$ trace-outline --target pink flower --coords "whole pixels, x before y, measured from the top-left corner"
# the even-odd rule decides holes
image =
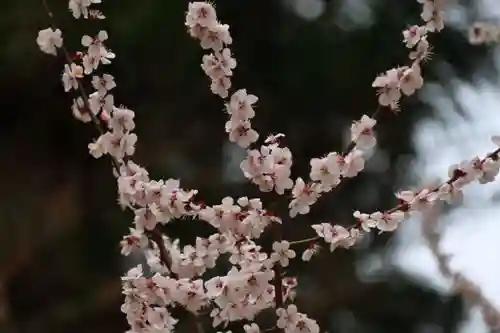
[[[248,148],[252,143],[256,142],[259,136],[257,132],[251,128],[251,123],[247,120],[240,120],[230,119],[226,124],[226,132],[229,133],[229,141],[234,142],[243,148]]]
[[[50,28],[39,31],[36,41],[41,51],[53,55],[57,55],[57,48],[61,47],[63,42],[61,30],[58,29],[54,30]]]
[[[272,248],[273,248],[273,252],[271,255],[271,260],[272,260],[276,262],[280,261],[279,262],[281,266],[285,267],[289,265],[289,259],[295,258],[296,254],[293,250],[289,249],[290,245],[291,244],[287,241],[283,241],[279,242],[274,242]]]
[[[351,140],[356,143],[356,147],[360,149],[369,149],[373,148],[376,144],[376,139],[372,128],[376,125],[376,120],[371,118],[367,115],[363,115],[361,119],[353,123],[351,127]]]
[[[246,89],[240,89],[231,96],[230,101],[226,106],[227,112],[233,117],[237,119],[247,120],[252,118],[255,116],[255,112],[252,107],[258,100],[257,96],[251,94],[247,94]]]

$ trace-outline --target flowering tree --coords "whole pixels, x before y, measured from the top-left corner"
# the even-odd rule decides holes
[[[134,212],[133,226],[121,242],[122,254],[127,256],[133,251],[142,251],[149,266],[146,270],[140,265],[128,271],[122,279],[125,300],[122,309],[130,326],[130,332],[171,332],[179,320],[173,316],[173,308],[183,308],[197,321],[200,316],[210,316],[214,328],[226,330],[229,323],[238,322],[247,333],[266,331],[293,333],[318,333],[321,329],[315,320],[293,305],[297,280],[285,272],[291,260],[297,260],[296,245],[310,244],[300,255],[300,260],[309,261],[325,245],[332,252],[338,248],[350,248],[368,232],[390,232],[396,230],[399,224],[418,211],[426,212],[440,201],[450,201],[458,196],[465,185],[475,181],[485,183],[493,181],[500,169],[499,148],[483,158],[476,157],[450,167],[448,180],[416,191],[404,190],[395,194],[400,203],[390,210],[367,213],[355,211],[351,223],[336,224],[328,222],[313,224],[310,236],[300,239],[290,240],[283,237],[284,231],[296,216],[308,214],[315,203],[342,183],[362,172],[367,155],[376,145],[375,128],[379,114],[401,112],[399,102],[403,96],[411,96],[424,85],[420,67],[430,58],[431,52],[428,36],[443,29],[444,0],[417,0],[422,4],[421,25],[414,25],[403,31],[404,44],[409,51],[407,64],[390,69],[375,78],[372,85],[378,95],[378,108],[370,115],[364,115],[351,126],[351,142],[343,152],[331,152],[311,160],[309,177],[292,178],[293,153],[284,144],[285,133],[267,135],[258,148],[260,134],[251,126],[258,97],[243,88],[233,88],[232,79],[237,63],[230,48],[232,41],[229,26],[219,21],[214,5],[207,2],[189,2],[185,20],[188,32],[206,51],[200,67],[210,80],[210,91],[222,99],[228,119],[224,127],[230,141],[247,151],[240,165],[243,175],[263,193],[262,198],[225,197],[220,204],[206,205],[199,190],[182,188],[178,179],[152,180],[147,170],[132,160],[137,140],[135,130],[135,112],[123,106],[116,106],[111,92],[116,85],[113,75],[100,71],[116,57],[105,44],[109,34],[104,30],[81,37],[82,51],[71,52],[64,46],[62,32],[55,26],[40,31],[36,42],[44,53],[55,55],[61,52],[67,61],[62,76],[64,91],[75,93],[72,110],[75,119],[94,125],[101,135],[87,147],[94,158],[110,157],[117,184],[119,205]],[[195,244],[179,247],[179,241],[163,234],[161,226],[181,218],[198,219],[213,227],[213,234],[207,238],[197,237]],[[104,13],[94,8],[101,0],[69,0],[69,8],[75,19],[105,19]],[[489,322],[499,314],[476,288],[460,288],[474,291],[482,301]],[[222,261],[226,261],[231,265],[225,275],[208,277],[206,273]],[[258,315],[270,309],[274,312],[273,325],[261,328]],[[263,234],[270,234],[274,240],[271,251],[266,252],[258,242]],[[47,15],[54,18],[49,6],[44,2]],[[500,147],[500,137],[492,137],[493,142]],[[476,43],[491,40],[476,36]],[[91,86],[94,91],[88,94],[86,87]]]

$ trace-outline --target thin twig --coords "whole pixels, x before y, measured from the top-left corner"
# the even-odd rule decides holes
[[[53,19],[54,17],[53,13],[51,11],[46,1],[47,0],[41,0],[43,6],[46,12],[49,17],[49,18]]]
[[[300,244],[309,243],[317,240],[321,238],[318,236],[314,236],[316,237],[312,237],[304,239],[293,241],[289,241],[290,245],[296,245]]]

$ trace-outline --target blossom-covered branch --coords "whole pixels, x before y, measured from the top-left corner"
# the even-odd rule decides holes
[[[72,111],[75,118],[85,123],[93,123],[99,132],[99,137],[88,146],[90,154],[97,158],[108,155],[113,162],[120,205],[134,212],[133,227],[120,243],[123,256],[137,250],[143,252],[149,267],[148,273],[139,265],[129,270],[122,279],[124,299],[123,309],[131,329],[131,333],[171,333],[178,320],[171,315],[171,308],[180,306],[196,317],[208,312],[214,327],[226,326],[231,322],[242,321],[245,333],[259,333],[262,329],[253,321],[260,312],[270,309],[276,313],[274,325],[261,331],[279,330],[288,333],[319,333],[320,329],[315,320],[300,312],[293,303],[297,280],[283,271],[297,255],[292,245],[321,238],[330,245],[330,250],[353,245],[363,234],[375,228],[381,231],[392,231],[411,213],[437,200],[446,200],[456,195],[466,184],[476,180],[484,182],[493,180],[500,168],[498,150],[483,159],[476,158],[451,168],[449,180],[440,186],[416,192],[406,191],[398,193],[401,204],[389,211],[369,214],[354,212],[355,223],[349,228],[325,223],[312,225],[317,235],[306,240],[290,241],[283,238],[284,218],[270,212],[260,198],[224,197],[220,204],[208,205],[199,200],[198,189],[184,190],[177,179],[151,180],[147,170],[132,160],[138,138],[135,132],[135,112],[124,106],[117,106],[111,92],[116,88],[115,78],[102,69],[117,57],[106,45],[108,33],[102,30],[81,37],[82,49],[71,53],[64,48],[61,30],[51,27],[40,31],[37,40],[40,49],[47,54],[56,55],[62,50],[66,63],[61,77],[64,91],[75,93]],[[290,149],[282,145],[284,134],[269,135],[259,148],[252,147],[259,139],[259,133],[251,127],[258,97],[241,88],[231,93],[233,72],[237,64],[230,48],[232,41],[229,26],[219,21],[213,4],[206,2],[189,2],[185,20],[189,34],[200,42],[201,47],[211,53],[203,55],[201,68],[210,79],[210,90],[223,99],[228,119],[224,128],[230,140],[248,152],[240,166],[244,175],[263,192],[273,192],[279,200],[291,192],[293,198],[288,205],[287,219],[307,213],[320,196],[338,186],[343,179],[354,177],[364,168],[364,154],[376,145],[374,130],[376,115],[384,109],[397,111],[402,95],[413,95],[423,84],[420,65],[431,54],[427,34],[443,29],[442,11],[444,0],[418,0],[422,5],[423,26],[413,26],[403,32],[404,43],[410,50],[410,65],[391,69],[374,80],[373,87],[377,89],[379,107],[373,116],[364,115],[351,126],[351,143],[343,154],[333,152],[324,157],[311,159],[310,181],[291,178],[292,156]],[[197,237],[195,243],[180,247],[178,240],[161,233],[161,226],[182,218],[197,219],[210,225],[214,232],[207,238]],[[68,7],[75,19],[100,20],[106,18],[101,11],[94,8],[102,0],[70,0]],[[205,273],[216,266],[223,256],[232,265],[225,275],[206,278]],[[274,240],[271,251],[265,252],[257,242],[266,229],[272,231]],[[317,250],[316,245],[303,252],[302,259],[308,261]],[[89,94],[84,90],[84,80],[95,90]],[[42,0],[49,17],[53,16],[46,2]],[[498,145],[500,138],[493,138]]]
[[[329,244],[331,252],[338,247],[351,247],[361,237],[363,232],[370,232],[373,228],[381,232],[391,232],[396,230],[400,223],[407,219],[414,213],[426,210],[439,201],[451,202],[461,196],[463,189],[466,185],[477,181],[482,184],[494,181],[500,170],[500,148],[488,154],[482,160],[478,157],[450,166],[448,173],[449,179],[439,185],[427,187],[419,190],[404,190],[395,194],[399,202],[398,205],[386,211],[379,211],[368,214],[355,211],[353,215],[355,222],[347,227],[329,223],[316,224],[312,226],[318,236],[302,240],[294,241],[293,244],[312,243],[318,239],[322,239]],[[494,136],[491,140],[500,147],[500,136]]]
[[[392,111],[400,111],[399,103],[403,95],[408,96],[412,95],[423,86],[423,79],[421,73],[421,64],[430,58],[431,48],[428,39],[428,35],[433,32],[440,32],[443,28],[442,11],[444,7],[444,0],[418,0],[422,5],[421,17],[425,23],[420,26],[414,25],[403,31],[403,42],[408,49],[412,50],[409,55],[410,64],[390,69],[377,77],[373,82],[372,86],[377,89],[379,106],[371,116],[363,115],[359,121],[355,121],[351,127],[351,142],[344,153],[330,152],[325,157],[311,159],[310,181],[306,182],[302,178],[298,178],[292,191],[293,199],[290,203],[290,216],[294,217],[298,214],[307,214],[310,210],[310,206],[314,204],[321,196],[335,188],[346,178],[352,178],[358,175],[365,167],[365,155],[377,145],[374,129],[377,116],[386,108]]]

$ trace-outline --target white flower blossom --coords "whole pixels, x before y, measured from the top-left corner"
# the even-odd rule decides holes
[[[57,48],[62,47],[63,40],[62,38],[62,34],[61,30],[57,29],[53,30],[52,28],[47,28],[39,31],[36,41],[40,49],[44,52],[48,54],[55,55],[57,54]]]

